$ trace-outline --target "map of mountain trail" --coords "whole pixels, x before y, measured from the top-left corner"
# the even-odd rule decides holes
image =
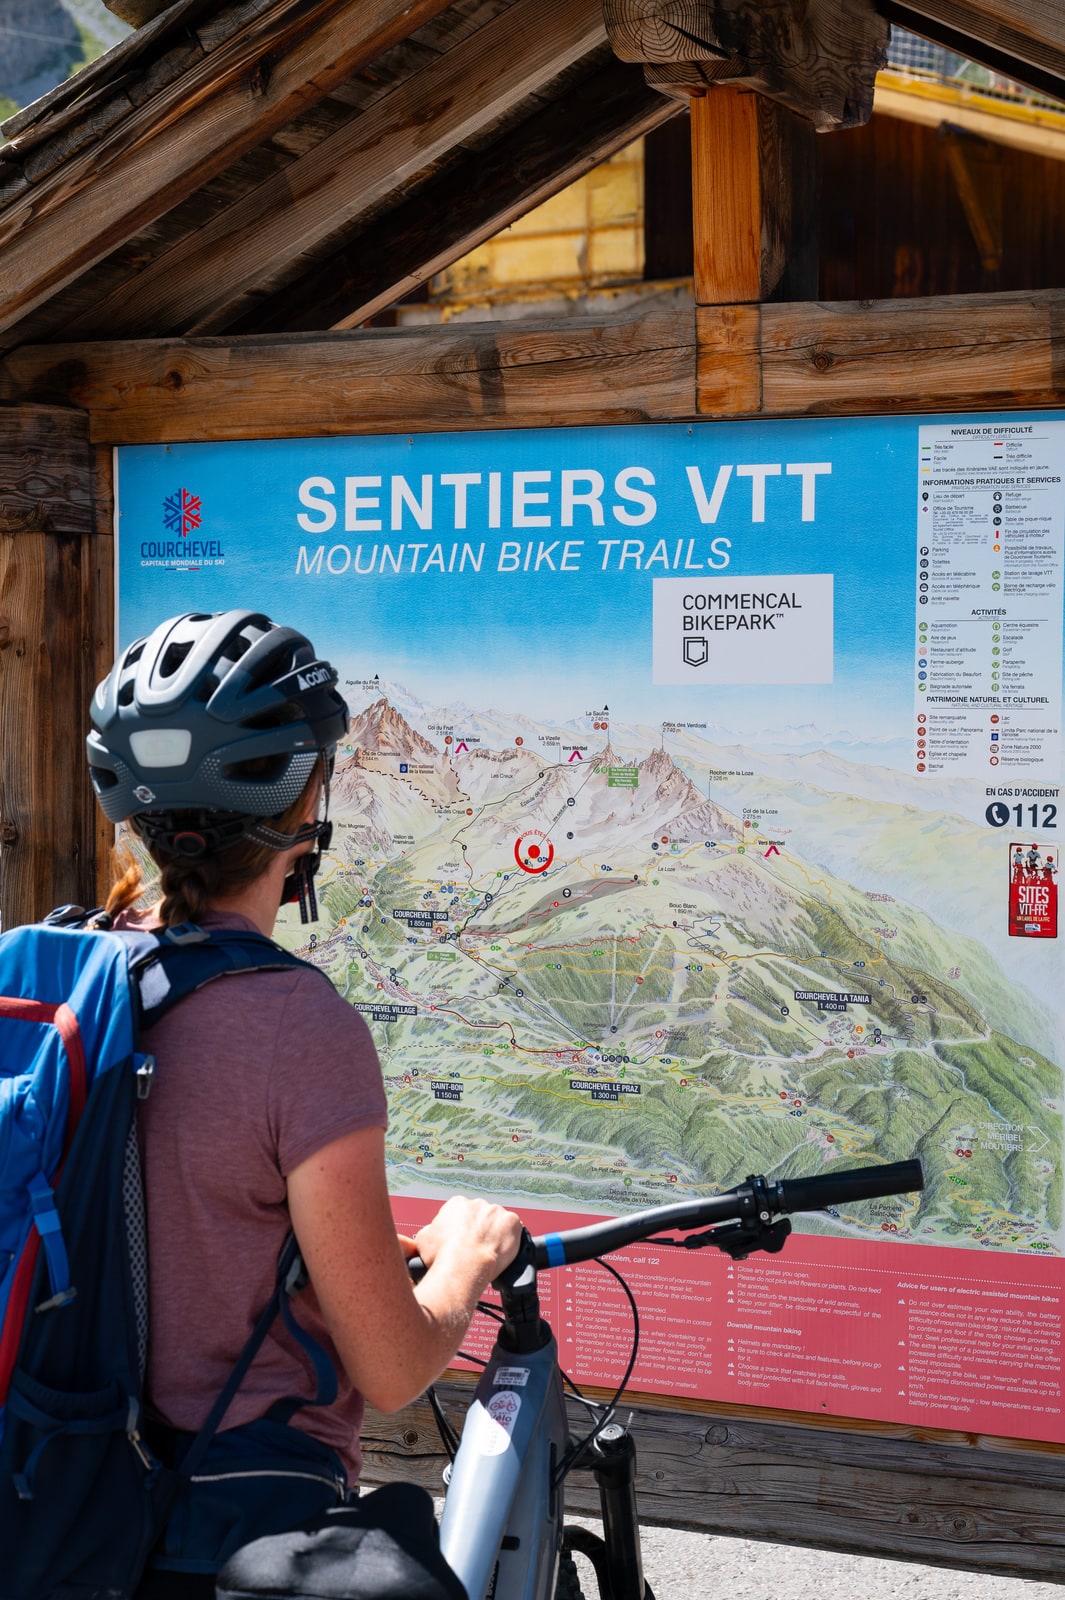
[[[373,1026],[390,1095],[389,1178],[403,1192],[444,1194],[459,1185],[519,1204],[617,1212],[730,1186],[753,1170],[788,1178],[855,1163],[922,1157],[926,1191],[802,1220],[807,1231],[1057,1254],[1062,1247],[1062,1070],[1032,1040],[1045,1037],[1037,1003],[1009,982],[982,941],[951,929],[896,894],[895,872],[878,891],[857,887],[802,851],[806,836],[821,845],[835,806],[846,836],[853,799],[823,792],[814,830],[802,801],[731,810],[714,779],[716,753],[685,733],[681,768],[667,736],[638,750],[602,726],[582,732],[530,720],[505,744],[428,709],[417,728],[382,694],[359,708],[338,760],[332,798],[337,831],[321,874],[324,927],[305,945],[292,924],[286,937],[321,966]],[[902,877],[918,872],[922,840],[931,831],[941,852],[942,816],[911,811]],[[882,803],[881,832],[900,829],[900,807]],[[880,834],[865,830],[872,860]]]
[[[670,1199],[708,1196],[760,1172],[782,1180],[920,1157],[924,1190],[798,1216],[784,1254],[737,1263],[716,1250],[641,1246],[621,1258],[640,1309],[642,1345],[632,1382],[645,1393],[1065,1444],[1065,930],[1059,926],[1065,565],[1065,413],[718,421],[466,430],[119,447],[116,472],[118,635],[126,646],[181,609],[256,608],[303,633],[335,671],[351,717],[332,780],[333,837],[319,872],[319,920],[306,927],[286,909],[276,934],[326,973],[371,1028],[390,1099],[386,1155],[396,1226],[415,1234],[454,1191],[510,1202],[537,1235]],[[590,1266],[541,1274],[540,1289],[569,1371],[593,1384],[617,1385],[632,1347],[621,1293]]]

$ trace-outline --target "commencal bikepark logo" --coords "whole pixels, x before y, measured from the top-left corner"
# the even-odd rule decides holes
[[[222,566],[225,560],[221,542],[216,539],[194,537],[203,526],[204,512],[202,497],[181,486],[173,493],[163,497],[162,526],[169,539],[148,539],[140,542],[141,566],[161,568],[172,571],[195,571],[208,566]]]

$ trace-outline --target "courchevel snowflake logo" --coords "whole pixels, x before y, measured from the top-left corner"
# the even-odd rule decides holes
[[[186,488],[180,488],[175,493],[164,498],[164,525],[168,532],[179,534],[183,539],[202,525],[202,502],[201,497],[194,495]]]

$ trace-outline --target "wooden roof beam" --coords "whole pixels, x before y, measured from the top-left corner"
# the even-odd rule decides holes
[[[144,268],[132,284],[123,285],[65,331],[71,337],[104,330],[112,337],[216,332],[240,315],[257,285],[283,273],[285,267],[409,184],[460,143],[486,129],[575,62],[606,43],[600,0],[519,0],[452,49],[396,85],[395,89]]]
[[[636,67],[611,59],[564,99],[544,107],[490,147],[457,160],[300,277],[257,302],[226,330],[238,334],[352,328],[395,302],[637,138],[674,116],[680,107],[649,88]]]
[[[784,417],[1060,407],[1065,397],[1065,291],[864,302],[699,306],[664,295],[621,315],[231,339],[127,341],[19,348],[0,362],[0,404],[71,404],[87,411],[92,442],[118,444],[558,426],[744,416]]]
[[[426,431],[645,422],[695,414],[695,308],[680,295],[661,295],[620,316],[434,327],[218,339],[123,341],[19,348],[0,361],[0,405],[55,401],[87,410],[92,442],[109,444]]]
[[[0,332],[10,327],[100,259],[420,25],[445,8],[448,0],[321,0],[309,7],[294,0],[278,2],[87,146],[24,192],[0,214]]]
[[[792,0],[603,0],[608,36],[620,59],[645,63],[648,81],[665,93],[686,97],[703,96],[712,85],[729,81],[756,90],[809,120],[820,132],[864,124],[871,115],[876,72],[885,60],[889,28],[870,0],[807,0],[801,7]]]

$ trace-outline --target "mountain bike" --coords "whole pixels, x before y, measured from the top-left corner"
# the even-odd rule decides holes
[[[635,1446],[615,1412],[635,1363],[639,1332],[635,1301],[618,1272],[633,1311],[635,1339],[627,1369],[615,1396],[606,1404],[578,1397],[594,1414],[593,1424],[584,1437],[571,1438],[555,1338],[540,1313],[536,1275],[545,1269],[594,1260],[641,1241],[687,1248],[716,1247],[739,1261],[756,1251],[779,1252],[791,1230],[788,1213],[820,1210],[865,1199],[917,1191],[924,1187],[921,1164],[915,1160],[775,1182],[756,1175],[724,1194],[662,1206],[535,1239],[525,1232],[517,1258],[495,1283],[501,1308],[481,1306],[501,1323],[493,1351],[481,1374],[459,1440],[431,1390],[430,1399],[451,1463],[440,1533],[443,1554],[465,1585],[470,1600],[583,1600],[574,1551],[591,1560],[601,1600],[655,1600],[643,1577],[635,1486]],[[564,1523],[564,1485],[567,1474],[577,1465],[590,1469],[599,1486],[603,1536]],[[659,1237],[664,1230],[685,1235],[682,1239]],[[422,1265],[416,1258],[409,1264],[416,1277]]]

